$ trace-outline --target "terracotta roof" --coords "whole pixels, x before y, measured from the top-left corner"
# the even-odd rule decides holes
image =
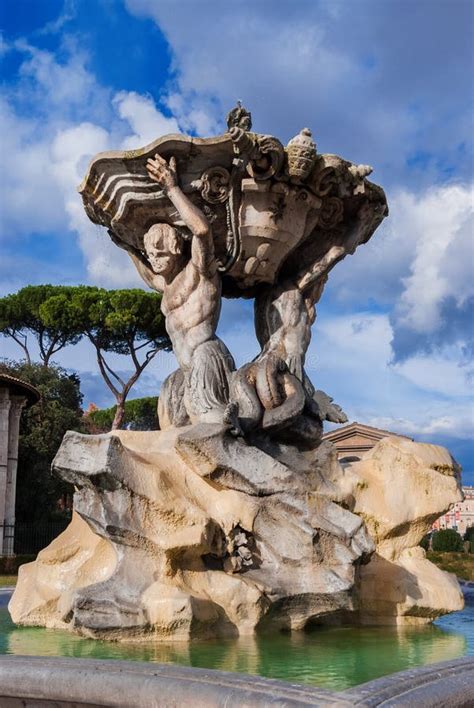
[[[350,436],[350,434],[357,432],[370,436],[379,437],[395,436],[413,440],[409,436],[382,429],[357,422],[356,420],[344,426],[323,434],[323,439],[332,439],[342,437],[342,438]]]
[[[0,373],[0,386],[6,386],[15,395],[21,395],[26,396],[28,406],[36,403],[40,400],[41,396],[38,390],[32,385],[20,379],[5,373]]]

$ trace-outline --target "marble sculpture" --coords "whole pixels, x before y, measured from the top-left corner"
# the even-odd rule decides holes
[[[212,139],[169,134],[138,150],[96,155],[79,190],[89,219],[106,228],[115,245],[127,251],[145,283],[162,294],[162,308],[179,367],[161,386],[158,411],[161,431],[140,432],[122,431],[92,437],[68,432],[53,464],[53,472],[75,485],[74,518],[69,528],[22,571],[9,609],[18,623],[63,627],[97,638],[139,640],[246,634],[271,628],[296,629],[327,621],[395,623],[426,621],[463,604],[457,582],[427,561],[418,543],[435,518],[461,497],[459,468],[445,449],[395,438],[384,439],[360,462],[341,466],[332,444],[322,441],[323,421],[346,422],[346,415],[328,394],[315,388],[304,368],[318,303],[332,267],[369,240],[388,212],[384,191],[367,179],[372,168],[319,152],[307,127],[284,146],[276,137],[252,132],[251,114],[240,104],[227,115],[228,132]],[[222,297],[254,299],[256,334],[262,351],[238,370],[227,347],[216,335]]]

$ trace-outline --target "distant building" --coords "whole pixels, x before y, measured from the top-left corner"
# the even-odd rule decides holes
[[[474,526],[474,486],[463,486],[464,501],[455,503],[454,507],[433,523],[433,530],[448,529],[455,529],[463,536],[468,527]]]
[[[331,441],[337,449],[339,461],[343,464],[357,461],[378,442],[385,437],[390,436],[402,437],[412,440],[412,438],[385,430],[362,424],[356,421],[324,434],[322,439]],[[433,530],[451,528],[456,530],[463,535],[469,526],[474,526],[474,486],[463,487],[464,501],[456,503],[452,509],[433,523]]]
[[[354,421],[354,422],[324,434],[322,439],[331,441],[337,449],[338,458],[341,463],[348,463],[360,460],[363,455],[377,444],[382,439],[388,436],[402,437],[411,440],[412,438],[389,431],[366,425]]]

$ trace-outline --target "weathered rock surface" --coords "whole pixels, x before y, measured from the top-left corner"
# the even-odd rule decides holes
[[[53,465],[56,473],[76,485],[74,504],[78,516],[64,534],[42,553],[36,562],[23,568],[9,608],[16,623],[69,627],[84,634],[108,638],[185,638],[196,636],[249,634],[271,622],[272,627],[299,628],[316,619],[354,609],[352,595],[356,564],[370,555],[374,547],[360,518],[317,492],[320,476],[296,472],[267,453],[229,435],[222,426],[204,424],[157,433],[120,432],[92,437],[68,432]],[[91,572],[87,583],[88,567],[101,572]]]
[[[222,425],[200,424],[185,428],[149,433],[121,431],[93,437],[68,432],[54,462],[55,473],[76,485],[74,519],[66,531],[38,556],[37,562],[23,566],[9,609],[15,623],[68,628],[89,636],[130,640],[230,636],[272,629],[300,629],[312,623],[342,620],[384,622],[411,621],[413,617],[428,619],[460,607],[460,595],[456,580],[430,564],[417,544],[433,520],[460,496],[455,464],[443,449],[394,438],[381,441],[361,462],[342,470],[330,442],[305,452],[257,437],[252,445],[230,435]]]
[[[376,546],[376,552],[366,566],[360,568],[358,579],[358,601],[360,621],[368,623],[416,623],[430,621],[443,614],[463,608],[463,597],[455,576],[442,571],[429,561],[419,543],[435,521],[457,501],[462,500],[459,467],[446,449],[435,445],[418,443],[400,437],[387,437],[382,440],[358,462],[345,469],[346,487],[352,485],[352,510],[363,518]]]

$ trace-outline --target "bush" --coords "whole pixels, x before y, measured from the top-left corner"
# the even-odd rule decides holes
[[[435,552],[462,552],[464,549],[463,540],[460,534],[453,529],[445,529],[436,532],[433,536],[432,545],[432,550]]]
[[[470,541],[470,542],[474,540],[474,526],[469,526],[471,527],[467,527],[467,528],[464,535],[464,540],[466,541]]]
[[[458,578],[467,581],[474,581],[474,559],[472,555],[468,553],[427,552],[427,559],[437,565],[440,569],[450,573],[454,573]]]
[[[431,534],[426,534],[421,540],[419,545],[426,551],[428,551],[430,547],[430,542]]]
[[[125,402],[125,413],[122,428],[132,430],[154,430],[158,429],[157,407],[157,397],[144,397],[130,400]],[[107,409],[99,409],[91,411],[84,416],[84,421],[87,428],[90,433],[110,432],[116,411],[115,405]]]
[[[36,557],[35,555],[17,555],[15,556],[0,556],[0,575],[17,575],[19,566],[34,561]]]

